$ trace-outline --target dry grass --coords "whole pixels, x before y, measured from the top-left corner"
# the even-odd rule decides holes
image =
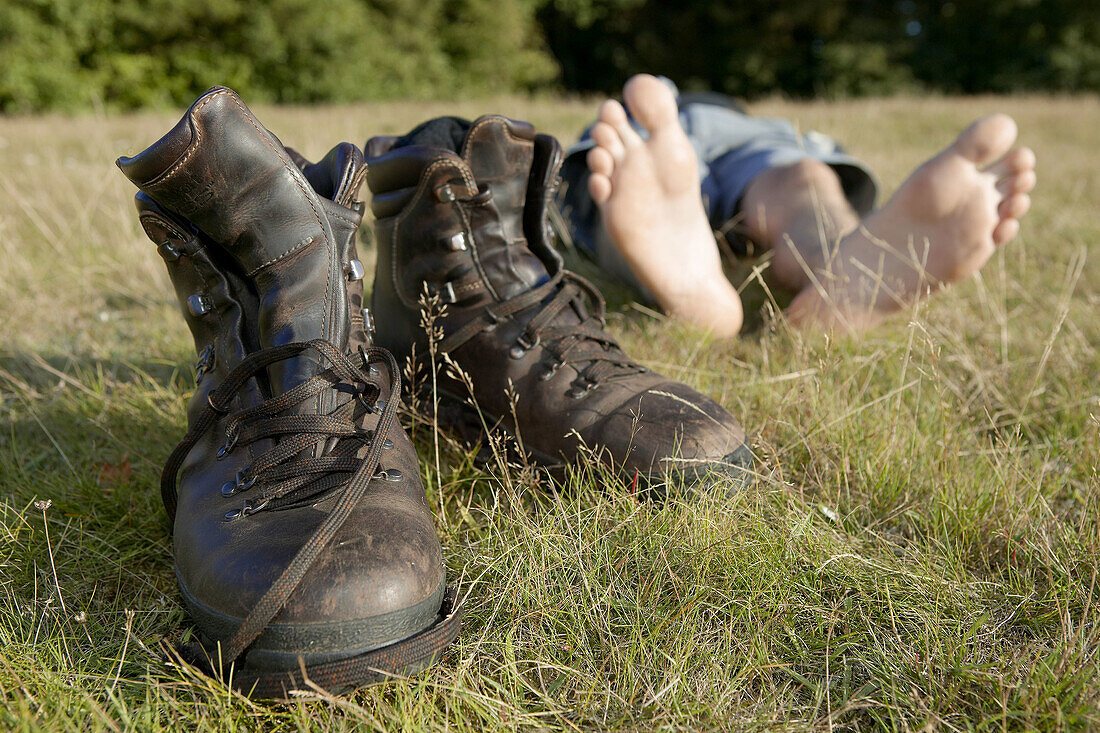
[[[846,728],[1084,729],[1100,727],[1098,564],[1100,560],[1100,219],[1100,106],[1095,98],[901,99],[805,104],[776,101],[755,105],[756,113],[785,115],[844,140],[892,186],[975,116],[997,108],[1014,115],[1038,156],[1040,184],[1022,234],[971,281],[860,341],[795,335],[773,320],[741,340],[718,344],[629,308],[614,317],[614,327],[636,357],[713,395],[743,419],[761,459],[762,481],[734,498],[640,507],[624,489],[588,474],[563,498],[521,490],[474,470],[465,454],[448,445],[437,473],[428,429],[415,431],[450,570],[468,594],[467,629],[439,667],[412,680],[373,688],[343,699],[261,708],[159,660],[155,642],[185,621],[173,586],[169,537],[156,488],[160,464],[181,433],[193,357],[162,266],[133,216],[131,187],[111,163],[118,154],[137,152],[176,121],[172,113],[105,118],[0,118],[0,668],[1,724],[18,729],[301,728],[332,729],[767,729]],[[570,139],[594,111],[593,101],[509,98],[450,105],[395,104],[315,109],[260,108],[258,116],[287,143],[316,158],[336,141],[402,131],[428,116],[501,111]]]

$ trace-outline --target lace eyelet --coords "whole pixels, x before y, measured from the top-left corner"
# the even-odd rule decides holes
[[[238,434],[236,432],[231,436],[227,436],[226,442],[218,450],[216,454],[216,460],[221,461],[232,452],[237,442]]]
[[[573,386],[567,393],[568,396],[574,399],[581,399],[597,388],[599,384],[595,382],[586,381],[580,386]]]
[[[244,480],[244,477],[250,466],[246,466],[237,472],[234,480],[224,483],[221,488],[222,495],[227,498],[248,489],[255,483],[256,479],[254,476]]]
[[[365,270],[361,262],[357,259],[351,259],[345,269],[346,274],[348,281],[353,282],[361,280],[365,274]]]
[[[213,305],[208,297],[200,292],[189,296],[186,302],[188,310],[193,317],[200,317],[208,313],[213,309]]]
[[[246,479],[248,480],[242,480],[249,470],[250,466],[246,466],[237,472],[235,479],[236,481],[238,491],[244,491],[252,487],[256,481],[256,476],[251,476]]]
[[[461,231],[443,240],[448,251],[459,252],[468,250],[469,247],[468,238],[464,231]]]
[[[525,333],[519,336],[509,351],[510,358],[518,360],[523,358],[528,352],[540,343],[540,337],[536,334],[533,341],[529,339]]]
[[[453,283],[449,281],[439,285],[428,283],[429,295],[438,296],[440,304],[452,304],[458,302],[459,298]]]
[[[380,375],[381,371],[378,366],[371,362],[366,349],[364,346],[360,345],[358,348],[359,354],[363,364],[363,367],[371,377],[376,377]]]
[[[213,392],[208,394],[207,400],[209,407],[219,414],[227,414],[229,411],[229,407],[223,407],[216,404],[213,399]]]
[[[539,377],[540,381],[550,381],[557,373],[564,364],[562,361],[556,361],[549,366]]]
[[[500,317],[490,309],[487,308],[485,312],[486,317],[489,319],[489,323],[482,329],[482,333],[491,333],[497,328],[500,323],[504,322],[505,319]]]
[[[179,247],[174,244],[172,238],[170,237],[156,247],[158,252],[166,262],[174,262],[179,259],[183,252]]]
[[[394,483],[399,482],[403,480],[403,475],[400,470],[391,468],[392,469],[380,469],[375,474],[375,478]]]
[[[354,397],[368,410],[372,412],[376,410],[375,406],[380,402],[381,390],[376,384],[369,382],[365,382],[358,386]]]
[[[236,508],[225,513],[224,517],[224,521],[230,522],[257,513],[266,507],[270,500],[264,499],[258,502],[254,502],[250,500],[245,500],[240,508]]]

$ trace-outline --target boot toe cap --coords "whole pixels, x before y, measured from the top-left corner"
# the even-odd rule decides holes
[[[296,669],[300,660],[308,665],[345,658],[404,639],[429,626],[436,619],[444,591],[445,579],[440,549],[430,517],[410,500],[408,507],[394,506],[393,496],[373,504],[368,495],[313,564],[280,613],[250,648],[246,659],[251,667],[271,669]],[[317,523],[316,509],[271,512],[271,516],[284,522],[283,527],[259,527],[248,548],[220,557],[204,552],[204,562],[187,574],[177,562],[177,572],[185,601],[202,635],[213,641],[228,639],[243,622],[243,618],[280,574]],[[287,534],[299,538],[287,542]],[[262,514],[239,521],[251,521]]]
[[[733,416],[713,400],[681,383],[669,381],[650,388],[632,398],[603,421],[596,442],[614,456],[627,456],[621,468],[626,474],[636,475],[648,485],[679,483],[696,486],[706,477],[731,477],[737,485],[743,484],[752,465],[752,457],[742,428]]]

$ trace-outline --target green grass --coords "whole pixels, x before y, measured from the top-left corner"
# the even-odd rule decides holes
[[[161,659],[158,641],[187,623],[174,586],[170,540],[157,486],[161,463],[183,432],[193,353],[162,266],[134,217],[131,187],[111,162],[119,154],[136,152],[168,129],[175,116],[0,118],[0,722],[12,729],[146,730],[171,729],[468,730],[501,729],[1094,729],[1100,726],[1100,474],[1100,219],[1100,108],[1094,98],[874,99],[830,104],[761,103],[756,112],[789,116],[844,140],[892,186],[972,118],[993,108],[1012,113],[1039,159],[1039,186],[1020,238],[1003,249],[977,277],[860,340],[793,333],[765,307],[745,338],[716,343],[628,306],[612,316],[613,329],[637,358],[712,395],[743,420],[760,460],[761,480],[736,496],[654,506],[637,504],[627,488],[585,471],[561,497],[477,471],[464,451],[444,440],[437,471],[432,430],[419,424],[414,431],[449,570],[466,597],[465,631],[440,665],[424,674],[343,697],[261,707]],[[395,104],[315,109],[260,108],[259,117],[285,141],[315,159],[337,141],[402,131],[430,115],[502,111],[569,139],[594,111],[594,101],[505,99],[451,105]],[[748,284],[746,302],[767,304],[755,283]]]

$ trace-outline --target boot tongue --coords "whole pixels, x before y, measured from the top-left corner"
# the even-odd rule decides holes
[[[323,159],[316,163],[310,163],[289,148],[288,152],[299,166],[310,185],[319,196],[345,206],[356,197],[361,182],[355,178],[363,164],[363,153],[357,146],[345,142],[334,147]]]
[[[292,270],[281,274],[276,282],[268,284],[266,295],[278,299],[281,311],[287,314],[292,321],[279,328],[260,322],[261,338],[271,346],[323,338],[342,352],[348,349],[350,330],[348,306],[331,308],[324,321],[314,318],[295,318],[296,307],[315,310],[318,301],[323,299],[328,287],[328,297],[343,301],[345,286],[343,279],[335,285],[329,282],[328,257],[318,250],[312,257],[308,255],[286,265]],[[357,147],[349,143],[340,143],[316,163],[311,163],[291,149],[287,151],[317,196],[323,212],[327,213],[334,239],[329,257],[339,258],[343,241],[354,235],[358,218],[347,207],[356,197],[362,182],[363,155]],[[301,355],[272,365],[269,369],[272,385],[282,393],[322,370],[317,355],[312,352],[306,352]],[[311,409],[303,404],[302,409]]]
[[[547,281],[549,276],[546,266],[528,247],[523,226],[528,184],[535,153],[535,130],[529,124],[491,115],[475,121],[466,136],[462,146],[461,156],[469,168],[482,193],[488,191],[492,199],[483,206],[471,209],[471,223],[480,264],[490,285],[500,299],[506,300],[523,293]]]

